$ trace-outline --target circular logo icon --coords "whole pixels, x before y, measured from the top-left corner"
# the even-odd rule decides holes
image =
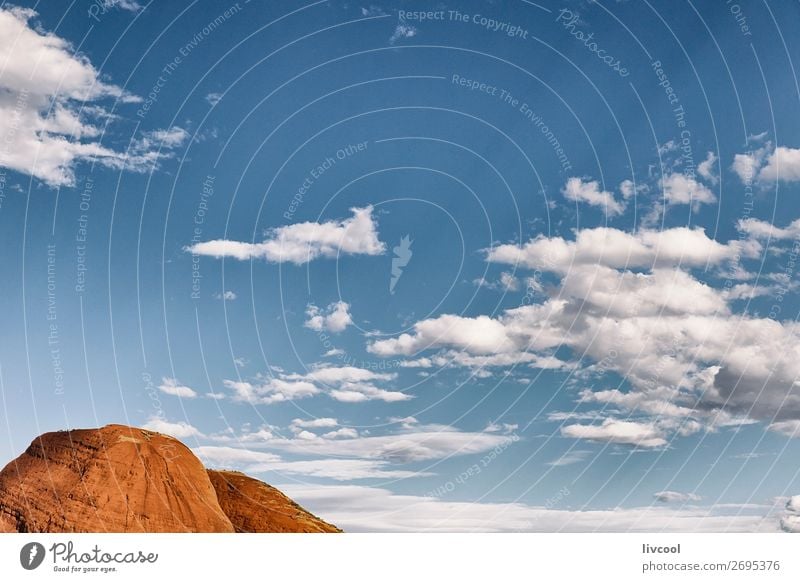
[[[37,542],[30,542],[23,546],[20,552],[20,562],[23,568],[27,570],[33,570],[40,566],[45,557],[45,549],[43,545]]]

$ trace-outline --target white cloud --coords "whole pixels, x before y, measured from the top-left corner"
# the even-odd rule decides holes
[[[771,144],[755,150],[742,154],[735,154],[731,168],[738,176],[743,183],[750,185],[756,182],[758,172],[762,165],[767,152],[771,148]]]
[[[362,16],[387,16],[386,12],[381,8],[375,5],[371,5],[366,8],[361,6],[361,12]]]
[[[794,435],[793,421],[800,420],[800,391],[795,379],[800,377],[800,324],[733,312],[729,304],[743,294],[710,286],[674,264],[689,266],[721,265],[737,255],[743,260],[759,257],[760,243],[751,239],[722,244],[707,238],[702,230],[680,229],[630,234],[611,229],[594,229],[577,233],[575,241],[540,237],[522,246],[505,245],[490,252],[489,260],[520,263],[554,273],[561,281],[543,302],[509,309],[493,317],[446,314],[414,323],[412,331],[390,339],[373,340],[367,349],[381,356],[415,356],[403,366],[427,368],[450,365],[491,365],[568,366],[554,357],[556,350],[568,348],[593,365],[583,369],[590,375],[598,368],[624,377],[629,385],[627,392],[606,390],[583,392],[580,399],[645,417],[629,422],[601,416],[602,423],[565,426],[564,436],[652,447],[663,446],[673,435],[681,436],[759,421],[773,422],[772,430]],[[421,354],[426,350],[441,350],[433,355]]]
[[[577,450],[575,451],[568,451],[558,458],[550,462],[546,463],[547,465],[557,467],[570,465],[580,463],[586,460],[590,454],[590,451]]]
[[[553,356],[544,356],[529,352],[523,352],[503,353],[487,355],[472,355],[465,351],[445,350],[429,357],[423,357],[402,361],[399,367],[408,368],[437,368],[466,367],[476,369],[481,369],[521,365],[527,365],[532,368],[543,369],[554,369],[567,368],[571,365]]]
[[[405,38],[411,38],[417,35],[418,31],[416,27],[400,22],[396,27],[392,35],[389,40],[389,44],[395,44],[399,40]]]
[[[233,401],[248,403],[253,405],[260,404],[270,404],[300,399],[310,397],[319,393],[320,389],[312,383],[304,381],[287,381],[277,378],[273,378],[264,382],[256,383],[241,381],[224,380],[224,385],[233,392]]]
[[[415,462],[436,460],[450,457],[481,453],[516,440],[506,435],[483,431],[479,432],[467,432],[443,425],[410,424],[402,426],[399,431],[390,434],[374,436],[370,435],[335,441],[323,438],[301,439],[273,439],[265,441],[262,445],[294,454],[348,457],[364,459],[377,459],[401,464]]]
[[[518,424],[508,423],[490,423],[484,430],[484,432],[491,433],[497,433],[501,432],[506,434],[510,434],[518,430],[519,426]]]
[[[714,169],[717,162],[718,158],[714,152],[709,151],[705,160],[698,165],[697,170],[701,177],[702,177],[714,186],[720,181]]]
[[[794,148],[783,146],[775,147],[772,142],[767,142],[758,149],[735,155],[732,168],[744,184],[758,183],[764,187],[779,182],[795,182],[800,181],[800,148]]]
[[[308,428],[330,428],[337,427],[339,424],[336,418],[317,418],[312,420],[294,419],[291,423],[291,427]]]
[[[793,533],[800,533],[800,496],[793,496],[786,502],[786,511],[781,521],[781,529],[786,532]]]
[[[473,280],[473,284],[479,287],[496,290],[504,292],[517,291],[520,289],[520,280],[510,272],[501,272],[498,282],[492,282],[483,277]]]
[[[92,162],[115,169],[142,172],[154,169],[170,153],[158,150],[178,147],[177,134],[185,138],[183,130],[176,128],[142,135],[140,139],[134,139],[126,152],[112,150],[97,141],[101,134],[100,124],[114,118],[105,109],[91,103],[108,97],[123,102],[134,102],[140,100],[117,87],[103,82],[99,73],[85,57],[78,55],[67,41],[30,24],[37,14],[29,8],[0,7],[0,62],[4,63],[0,85],[0,166],[34,176],[51,186],[73,186],[75,182],[75,166],[80,162]]]
[[[400,424],[399,430],[380,436],[362,435],[348,426],[328,431],[339,424],[334,418],[310,419],[295,419],[290,426],[293,438],[276,437],[270,430],[261,430],[256,433],[226,434],[216,440],[223,442],[236,442],[260,449],[265,448],[296,456],[311,457],[307,460],[287,462],[277,454],[237,447],[219,446],[200,446],[195,452],[213,465],[255,472],[273,471],[344,480],[368,478],[403,478],[428,474],[397,469],[393,465],[437,460],[455,456],[483,453],[501,445],[506,446],[519,440],[511,436],[489,432],[464,432],[448,426],[419,424],[415,419],[397,419]]]
[[[138,12],[144,8],[135,0],[98,0],[91,4],[88,10],[88,15],[100,23],[100,20],[97,15],[103,15],[111,9],[117,9],[132,12]]]
[[[621,444],[632,445],[648,448],[661,447],[668,444],[662,432],[652,423],[643,423],[607,418],[599,425],[570,425],[561,428],[561,434],[566,437]]]
[[[459,349],[466,349],[471,353],[488,355],[489,354],[515,351],[516,347],[503,323],[487,316],[480,316],[472,318],[446,314],[436,318],[417,322],[414,326],[414,335],[404,333],[397,337],[373,342],[368,348],[370,352],[383,356],[396,355],[410,355],[428,348],[447,345]]]
[[[766,163],[759,173],[758,178],[761,182],[773,183],[778,181],[789,182],[793,182],[800,181],[800,148],[793,148],[778,146],[766,159]]]
[[[287,373],[277,369],[277,377],[254,382],[225,380],[225,386],[234,392],[234,401],[256,404],[270,404],[304,398],[324,393],[341,402],[355,403],[376,400],[395,402],[409,400],[413,397],[402,392],[389,390],[376,386],[375,382],[386,382],[396,379],[397,375],[393,373],[384,373],[351,366],[335,367],[324,362],[314,366],[306,373]]]
[[[142,137],[135,141],[133,147],[137,151],[145,151],[154,148],[166,148],[168,149],[178,147],[184,143],[189,138],[189,134],[184,129],[174,126],[165,130],[158,130],[143,132]]]
[[[143,428],[149,430],[169,435],[179,439],[184,439],[194,437],[202,437],[203,435],[198,429],[185,421],[173,422],[168,421],[161,417],[157,416],[151,416],[146,423],[142,425]]]
[[[613,193],[601,190],[600,186],[598,181],[586,181],[577,177],[570,177],[561,191],[566,199],[575,202],[584,202],[590,205],[602,208],[608,217],[610,217],[622,214],[625,209],[625,204],[620,202],[615,199]]]
[[[226,301],[232,301],[238,298],[237,294],[232,291],[228,290],[221,293],[214,294],[214,298]]]
[[[345,330],[348,326],[354,324],[349,309],[351,305],[343,301],[338,301],[328,305],[326,309],[322,310],[315,305],[309,304],[306,310],[307,319],[304,326],[315,331],[321,331],[325,330],[335,333],[339,333]]]
[[[344,427],[331,431],[321,434],[322,438],[330,439],[347,438],[357,438],[359,435],[358,431],[352,428],[347,427]]]
[[[143,8],[136,0],[117,0],[113,3],[117,8],[133,12],[137,12]],[[108,1],[114,1],[112,0],[105,0]]]
[[[693,493],[686,493],[671,491],[662,491],[654,494],[654,498],[661,503],[678,503],[697,502],[701,500],[701,497]]]
[[[288,461],[275,454],[230,447],[214,446],[203,446],[192,449],[207,467],[225,469],[235,469],[251,474],[274,472],[279,474],[298,475],[309,477],[326,478],[341,481],[365,479],[394,479],[407,478],[426,475],[414,471],[391,469],[386,462],[357,459],[321,459]]]
[[[310,420],[294,419],[290,425],[290,429],[297,437],[306,439],[317,438],[317,434],[304,429],[318,430],[319,429],[334,429],[320,434],[321,438],[329,439],[346,438],[357,438],[359,435],[358,431],[349,427],[340,427],[337,419],[328,417],[326,418],[319,418]]]
[[[251,243],[222,239],[198,243],[184,249],[194,254],[219,258],[230,257],[239,260],[263,259],[275,263],[290,262],[300,265],[320,257],[331,258],[343,254],[379,255],[385,252],[385,245],[377,239],[377,227],[372,215],[373,208],[369,206],[364,208],[352,208],[353,217],[338,221],[295,223],[270,230],[267,239],[260,243]]]
[[[622,195],[624,200],[628,200],[632,198],[637,194],[647,192],[650,188],[645,184],[635,185],[632,180],[627,179],[622,181],[619,185],[619,190]]]
[[[330,396],[336,400],[342,402],[354,403],[375,400],[381,400],[387,402],[398,402],[410,400],[411,396],[402,392],[385,390],[377,387],[371,384],[355,383],[343,383],[336,389],[330,391]]]
[[[518,437],[493,430],[492,425],[483,431],[473,432],[462,431],[450,426],[434,424],[422,424],[410,417],[403,419],[389,419],[398,425],[393,431],[382,435],[358,434],[354,429],[329,431],[335,419],[296,420],[289,426],[294,438],[278,438],[269,431],[258,437],[248,432],[239,437],[226,435],[223,442],[245,442],[256,448],[267,448],[295,455],[322,457],[343,457],[384,461],[401,464],[415,462],[439,460],[450,457],[482,453],[501,445],[507,446],[518,441]]]
[[[539,236],[522,245],[502,244],[488,249],[486,258],[490,262],[524,266],[534,269],[546,269],[553,272],[564,273],[578,264],[603,265],[614,268],[632,268],[681,265],[686,268],[720,264],[740,255],[746,258],[756,258],[761,249],[755,242],[732,240],[726,244],[722,244],[708,237],[703,229],[682,227],[660,230],[641,229],[634,233],[612,228],[600,227],[578,231],[574,242],[558,237]]]
[[[212,107],[217,105],[223,97],[223,93],[213,92],[206,95],[205,99]]]
[[[196,398],[198,394],[195,390],[187,386],[180,384],[177,379],[173,378],[164,377],[161,384],[158,387],[161,391],[167,394],[184,398]]]
[[[320,364],[312,367],[311,371],[301,375],[295,374],[285,376],[290,379],[306,379],[330,385],[334,385],[346,383],[381,381],[388,381],[396,378],[396,374],[392,373],[377,372],[368,369],[351,366],[346,366],[338,367],[325,364]]]
[[[795,220],[786,227],[778,227],[768,222],[753,218],[743,219],[738,222],[738,228],[752,237],[762,240],[766,239],[781,240],[800,238],[800,219]]]
[[[800,420],[793,419],[791,420],[778,421],[771,423],[768,427],[770,431],[777,432],[791,438],[800,438]],[[792,386],[796,388],[796,385]]]
[[[520,503],[493,503],[448,501],[429,497],[395,494],[385,489],[351,485],[323,486],[287,485],[282,488],[289,496],[316,514],[350,532],[513,532],[517,531],[548,532],[778,532],[778,520],[765,509],[759,514],[744,513],[740,507],[678,507],[664,506],[583,511],[551,509]]]
[[[531,305],[509,310],[497,318],[485,316],[469,317],[448,314],[415,323],[412,333],[374,342],[367,347],[369,351],[381,356],[410,355],[429,349],[445,347],[468,352],[452,358],[464,365],[508,365],[525,362],[550,368],[563,366],[563,362],[545,358],[540,354],[529,354],[529,348],[557,346],[564,330],[554,328],[555,322],[570,315],[566,299],[558,298],[541,305]],[[724,298],[712,288],[697,281],[683,271],[671,269],[657,269],[649,275],[618,271],[605,267],[587,267],[575,267],[562,280],[563,295],[583,304],[584,316],[595,312],[625,318],[635,306],[639,315],[708,314],[727,313],[728,308]],[[430,365],[443,365],[444,361],[429,359]]]
[[[694,210],[698,210],[701,204],[711,204],[716,202],[716,196],[704,185],[692,178],[679,173],[672,173],[661,179],[660,183],[663,193],[665,201],[670,205],[691,205]]]

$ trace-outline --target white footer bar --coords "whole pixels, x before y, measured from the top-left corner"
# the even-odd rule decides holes
[[[236,576],[259,576],[258,580],[348,582],[456,580],[613,580],[617,582],[632,580],[800,580],[800,538],[787,534],[592,534],[273,534],[58,534],[0,534],[0,579],[7,580],[168,580],[214,580],[227,582]]]

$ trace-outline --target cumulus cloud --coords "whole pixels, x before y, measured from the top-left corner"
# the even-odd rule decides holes
[[[575,177],[570,177],[561,191],[566,199],[575,202],[583,202],[591,206],[601,207],[608,217],[612,217],[623,213],[625,209],[625,204],[616,200],[611,192],[601,190],[598,180],[585,181],[581,178]]]
[[[353,217],[347,219],[322,222],[311,222],[297,223],[272,229],[265,241],[258,243],[252,243],[221,239],[197,243],[185,248],[188,253],[219,258],[229,257],[239,260],[263,259],[275,263],[291,262],[300,266],[320,257],[331,258],[343,254],[379,255],[385,252],[385,245],[377,238],[377,226],[372,216],[373,208],[369,206],[364,208],[352,208]]]
[[[742,154],[736,154],[732,166],[733,171],[737,174],[743,183],[748,184],[757,183],[763,186],[774,184],[778,182],[795,182],[800,181],[800,148],[794,148],[783,146],[775,147],[772,142],[766,142],[763,146],[755,150],[751,150]]]
[[[278,370],[276,377],[265,379],[261,378],[254,382],[226,380],[223,384],[234,393],[234,401],[255,404],[271,404],[305,398],[324,393],[341,402],[355,403],[376,400],[388,402],[397,402],[410,400],[412,396],[399,391],[390,390],[377,386],[376,383],[392,381],[398,376],[393,373],[385,373],[349,366],[338,367],[323,363],[314,366],[306,373],[286,373]]]
[[[575,424],[562,428],[562,436],[653,448],[663,446],[673,437],[761,421],[770,421],[772,430],[793,436],[800,412],[800,327],[796,322],[734,313],[729,303],[742,296],[697,280],[690,267],[722,266],[738,256],[741,261],[758,257],[762,247],[753,237],[722,243],[709,239],[702,230],[678,229],[630,234],[609,228],[577,232],[574,242],[557,237],[539,237],[522,245],[502,245],[489,251],[488,260],[538,268],[556,275],[560,282],[543,302],[508,309],[493,317],[447,314],[416,322],[411,331],[392,338],[373,340],[367,349],[381,356],[412,356],[404,365],[424,368],[442,365],[444,355],[461,354],[449,360],[456,365],[484,358],[486,364],[558,366],[566,348],[607,372],[615,372],[626,379],[627,389],[582,391],[581,400],[637,415],[635,419],[621,420],[606,412],[595,423]],[[431,356],[423,353],[428,350],[439,350]]]
[[[678,503],[697,502],[701,500],[701,497],[693,493],[686,493],[671,491],[662,491],[654,494],[654,498],[661,503]]]
[[[179,439],[191,438],[193,437],[198,438],[204,435],[195,427],[185,421],[171,422],[160,416],[151,416],[146,423],[142,425],[143,428],[149,430],[169,435]]]
[[[793,182],[800,181],[800,148],[792,148],[779,146],[766,158],[766,162],[764,166],[760,171],[758,175],[759,180],[765,182],[775,182],[779,181],[788,182]]]
[[[410,355],[428,348],[439,346],[449,346],[459,349],[465,349],[471,353],[484,355],[515,351],[516,346],[510,337],[503,322],[488,316],[466,317],[447,314],[433,319],[424,320],[414,324],[414,334],[404,333],[397,337],[373,342],[368,348],[370,352],[383,356],[398,355]]]
[[[296,400],[313,396],[319,393],[320,389],[312,383],[303,381],[286,381],[279,378],[272,378],[262,382],[254,383],[243,381],[224,380],[224,386],[233,392],[233,401],[247,403],[252,405],[267,404]]]
[[[331,428],[339,426],[338,419],[326,417],[324,418],[318,418],[309,420],[301,419],[294,419],[291,423],[291,427],[295,427],[299,429],[312,428]]]
[[[791,533],[800,533],[800,495],[790,497],[786,504],[786,511],[781,521],[781,529],[786,532]]]
[[[343,301],[338,301],[328,305],[324,310],[312,304],[308,305],[306,312],[307,319],[304,324],[304,326],[315,331],[321,331],[325,330],[335,333],[339,333],[345,330],[348,326],[354,324],[349,309],[351,305]]]
[[[756,182],[758,173],[761,167],[769,149],[771,149],[771,145],[754,150],[751,150],[745,153],[735,155],[731,168],[737,175],[744,184],[752,185]]]
[[[376,383],[392,381],[398,376],[394,373],[384,373],[351,366],[337,367],[323,364],[319,364],[305,374],[292,374],[285,377],[294,380],[307,380],[325,386],[329,396],[341,402],[354,403],[372,400],[379,400],[387,402],[397,402],[409,400],[413,397],[402,392],[389,390],[376,386]]]
[[[563,364],[528,351],[553,347],[559,344],[563,336],[558,322],[562,320],[567,326],[572,316],[572,305],[563,297],[540,304],[511,309],[496,318],[485,316],[468,317],[448,314],[414,323],[413,331],[394,338],[375,341],[368,346],[369,351],[381,356],[410,355],[429,349],[444,347],[467,352],[453,357],[463,363],[492,365],[541,362],[546,367],[558,367]],[[565,296],[575,300],[584,310],[575,316],[602,315],[623,318],[630,314],[632,306],[636,306],[639,315],[653,316],[697,314],[706,316],[729,311],[724,297],[712,288],[697,281],[684,271],[672,269],[657,269],[649,274],[621,272],[602,266],[592,267],[575,267],[563,277],[561,288]]]
[[[37,12],[27,8],[0,7],[0,61],[4,63],[0,86],[0,166],[33,176],[52,186],[73,186],[75,182],[75,166],[80,162],[91,162],[115,169],[142,172],[154,169],[160,161],[170,155],[166,150],[181,145],[186,136],[182,129],[176,128],[145,134],[132,140],[127,152],[114,150],[100,144],[101,124],[114,119],[105,109],[92,103],[105,99],[115,99],[121,102],[134,102],[140,100],[114,85],[107,84],[87,58],[76,53],[70,42],[30,24]]]
[[[196,391],[189,387],[181,384],[177,379],[173,378],[164,377],[161,384],[158,387],[163,393],[184,398],[196,398],[198,394]]]
[[[709,151],[705,160],[698,165],[697,170],[701,177],[702,177],[714,186],[720,181],[715,171],[715,166],[718,162],[718,158],[714,152]]]
[[[326,439],[353,438],[357,438],[359,435],[358,431],[349,427],[340,427],[337,419],[328,417],[309,420],[299,419],[294,419],[290,425],[290,431],[298,437],[307,440],[319,437]]]
[[[663,191],[664,199],[668,205],[691,205],[694,210],[698,210],[701,204],[711,204],[716,202],[716,198],[709,188],[692,178],[680,173],[672,173],[661,179],[660,184]]]
[[[738,228],[743,232],[754,238],[761,240],[767,239],[778,240],[784,240],[800,238],[800,218],[794,221],[785,227],[779,227],[768,222],[753,218],[739,220],[738,224]]]
[[[388,391],[370,384],[354,383],[344,383],[338,388],[330,391],[330,396],[336,400],[342,402],[352,403],[363,402],[371,400],[381,400],[387,402],[399,402],[411,399],[411,396],[402,392],[392,391]]]
[[[282,489],[305,507],[349,532],[645,532],[778,532],[777,519],[768,515],[768,510],[744,512],[741,507],[675,507],[667,506],[620,508],[585,511],[549,508],[518,503],[492,503],[451,501],[429,497],[395,494],[386,489],[351,485],[316,486],[288,485]]]
[[[488,249],[486,259],[491,262],[523,266],[534,269],[543,269],[562,274],[577,265],[602,265],[614,268],[641,268],[680,265],[686,268],[721,264],[739,255],[749,258],[756,258],[761,249],[760,245],[748,240],[733,240],[725,244],[709,238],[703,229],[682,227],[660,230],[642,229],[632,233],[613,228],[600,227],[580,230],[573,242],[560,237],[539,236],[522,245],[502,244]]]

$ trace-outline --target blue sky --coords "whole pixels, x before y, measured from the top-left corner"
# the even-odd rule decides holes
[[[56,6],[21,2],[0,8],[0,265],[3,438],[0,457],[11,460],[40,432],[120,422],[174,434],[211,465],[241,469],[279,487],[346,530],[789,530],[798,528],[798,472],[800,417],[797,260],[800,232],[800,88],[795,69],[800,47],[790,33],[800,20],[798,3],[566,2],[353,3],[327,2],[149,3],[127,0]]]

